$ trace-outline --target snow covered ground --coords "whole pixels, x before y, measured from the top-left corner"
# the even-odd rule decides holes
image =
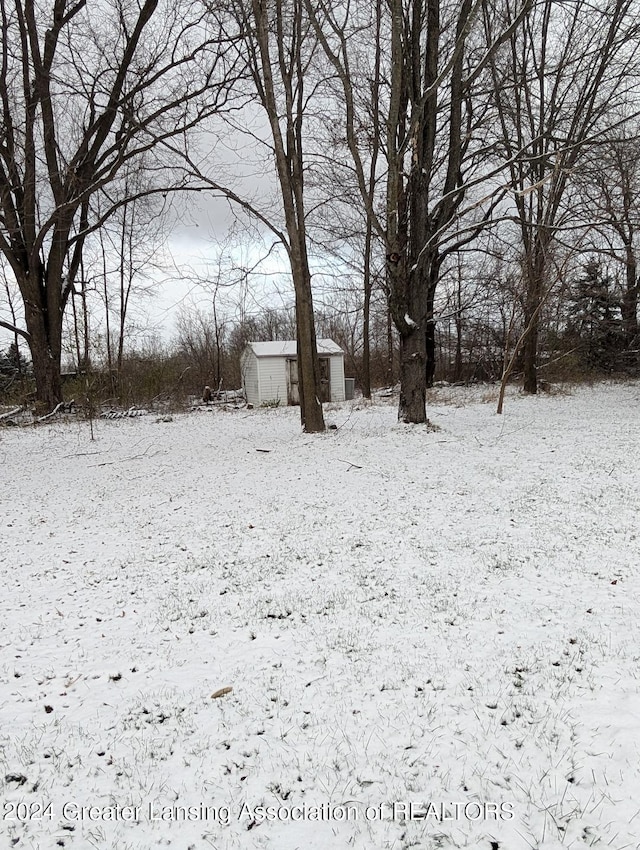
[[[482,850],[640,847],[640,460],[638,432],[640,385],[622,383],[533,398],[511,395],[500,418],[488,390],[440,389],[430,401],[429,414],[438,430],[398,425],[394,403],[332,405],[326,415],[339,428],[314,436],[300,433],[297,409],[210,411],[159,421],[153,416],[97,423],[94,443],[86,421],[0,430],[0,572],[4,589],[0,603],[0,839],[3,847],[119,850],[269,848],[280,850],[393,850],[467,847]]]

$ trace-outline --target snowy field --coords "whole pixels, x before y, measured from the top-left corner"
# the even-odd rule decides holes
[[[531,398],[510,395],[503,417],[496,416],[493,390],[440,389],[428,406],[435,429],[398,425],[394,403],[330,405],[326,418],[339,427],[322,435],[301,434],[297,409],[209,411],[158,421],[156,416],[97,423],[94,442],[85,421],[0,430],[1,508],[0,719],[1,847],[27,848],[226,850],[382,850],[470,848],[488,850],[640,847],[640,385],[620,383]]]

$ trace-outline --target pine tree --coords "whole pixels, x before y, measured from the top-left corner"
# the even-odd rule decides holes
[[[20,350],[18,345],[13,341],[5,352],[0,352],[0,374],[11,376],[18,375],[24,375],[28,369],[28,362]]]
[[[574,284],[565,337],[579,353],[582,365],[589,369],[612,371],[619,365],[620,354],[624,349],[624,336],[622,326],[621,293],[609,274],[604,271],[597,260],[591,259],[585,264],[583,276],[577,279]]]

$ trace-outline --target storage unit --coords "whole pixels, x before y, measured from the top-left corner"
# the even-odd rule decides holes
[[[353,400],[355,395],[355,378],[351,377],[345,377],[345,400]]]
[[[249,342],[241,357],[241,374],[247,402],[257,407],[293,404],[299,404],[297,348],[297,342],[292,341]],[[323,402],[345,401],[344,355],[340,347],[330,339],[321,339],[317,341],[321,387],[321,398]]]

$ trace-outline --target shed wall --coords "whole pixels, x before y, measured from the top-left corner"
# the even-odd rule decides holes
[[[330,357],[330,375],[331,397],[331,402],[340,402],[345,400],[344,367],[344,359],[343,355],[335,355]]]
[[[282,406],[288,405],[287,393],[286,357],[262,357],[257,359],[259,382],[259,405],[278,402]]]
[[[257,357],[251,349],[247,348],[243,353],[241,361],[242,378],[247,402],[255,406],[279,402],[280,406],[288,405],[287,366],[287,356],[267,356]],[[321,357],[328,357],[330,366],[331,402],[345,401],[344,373],[344,358],[343,354],[335,355],[320,354]]]
[[[242,356],[242,378],[247,402],[254,406],[259,406],[260,400],[258,369],[258,359],[250,349],[246,349]]]

